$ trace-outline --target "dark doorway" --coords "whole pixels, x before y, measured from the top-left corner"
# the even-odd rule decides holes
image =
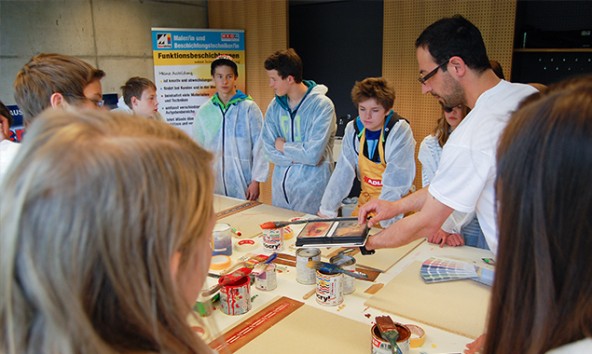
[[[289,45],[298,52],[304,62],[304,77],[329,87],[328,95],[334,102],[338,119],[338,135],[343,134],[343,129],[348,120],[357,117],[357,111],[351,100],[350,94],[354,83],[367,77],[382,75],[383,0],[370,0],[366,1],[289,1]]]

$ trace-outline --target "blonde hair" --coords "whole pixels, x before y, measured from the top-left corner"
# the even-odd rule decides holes
[[[0,189],[3,200],[0,210],[1,237],[0,246],[0,353],[101,353],[135,351],[170,353],[187,353],[208,352],[210,348],[192,332],[185,319],[192,304],[186,303],[171,272],[170,261],[175,252],[180,252],[181,257],[178,274],[188,270],[188,263],[194,260],[200,238],[204,236],[213,217],[213,177],[211,169],[212,156],[179,130],[161,122],[106,111],[85,111],[73,112],[50,110],[42,113],[29,130],[26,139]]]
[[[452,132],[450,124],[447,121],[445,115],[445,108],[442,106],[441,115],[437,120],[437,124],[432,133],[438,140],[438,144],[442,147],[445,145]],[[469,107],[463,106],[461,109],[463,115],[461,119],[463,119],[470,111]]]

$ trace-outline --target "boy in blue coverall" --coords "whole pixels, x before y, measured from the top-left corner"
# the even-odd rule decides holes
[[[234,87],[238,76],[238,66],[230,56],[220,56],[211,63],[211,72],[217,92],[204,104],[197,111],[192,130],[193,138],[202,146],[216,155],[214,166],[216,176],[215,193],[236,198],[250,200],[257,200],[259,196],[259,182],[266,181],[268,173],[268,163],[264,157],[260,138],[262,123],[262,112],[252,98]]]
[[[279,207],[315,214],[319,209],[322,196],[333,170],[332,148],[336,130],[336,117],[333,103],[326,95],[327,87],[314,82],[302,79],[302,61],[293,48],[276,52],[267,58],[264,65],[270,80],[269,86],[274,89],[275,97],[268,106],[262,132],[263,145],[269,160],[275,164],[272,182],[272,204]]]

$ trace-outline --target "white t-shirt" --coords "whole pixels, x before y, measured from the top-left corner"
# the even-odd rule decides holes
[[[20,144],[11,141],[7,139],[3,139],[5,140],[0,141],[0,182],[6,173],[8,168],[20,146]]]
[[[496,175],[496,151],[499,138],[511,115],[521,100],[537,91],[533,87],[523,84],[515,84],[502,80],[499,84],[480,95],[476,102],[475,106],[454,131],[449,138],[443,149],[441,159],[436,174],[429,187],[430,194],[442,203],[458,211],[468,213],[475,211],[487,243],[492,252],[497,253],[498,236],[495,213],[495,193],[494,186]]]

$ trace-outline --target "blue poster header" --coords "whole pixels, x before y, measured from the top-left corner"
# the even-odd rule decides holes
[[[152,28],[152,35],[153,51],[166,50],[164,51],[176,50],[245,50],[244,37],[244,30],[219,30],[199,29],[193,30],[189,29],[183,30],[168,28]]]

